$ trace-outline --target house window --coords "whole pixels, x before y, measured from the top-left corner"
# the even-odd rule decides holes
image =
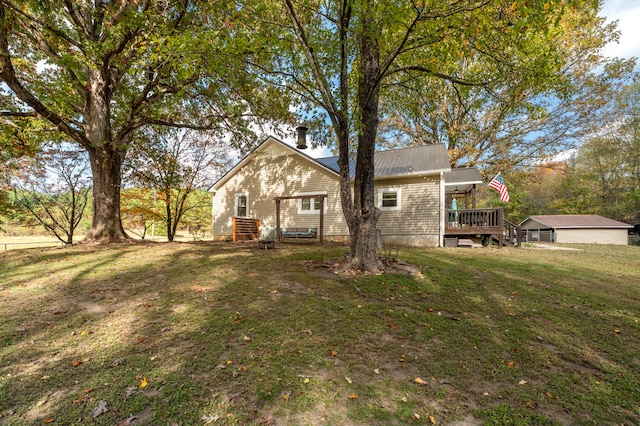
[[[236,194],[235,199],[235,217],[248,217],[248,194],[244,193],[245,194]]]
[[[317,198],[310,196],[298,200],[298,214],[320,214],[320,202]],[[325,197],[324,202],[324,207],[325,213],[327,210],[327,200]],[[308,195],[323,195],[318,193]],[[306,195],[308,194],[302,193],[298,195]]]
[[[315,198],[304,198],[302,199],[301,200],[301,210],[310,212],[313,211],[319,211],[320,207],[320,202]]]
[[[378,192],[378,207],[382,210],[400,210],[401,206],[401,192],[400,188],[381,188]]]

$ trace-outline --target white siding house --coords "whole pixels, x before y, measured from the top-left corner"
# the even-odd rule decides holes
[[[216,240],[232,240],[232,219],[235,215],[258,219],[261,227],[276,227],[276,197],[303,196],[308,194],[311,198],[281,200],[280,228],[318,228],[320,215],[317,202],[310,196],[322,194],[326,195],[324,214],[324,239],[348,241],[348,228],[342,212],[339,190],[339,171],[336,157],[314,159],[273,137],[269,137],[236,165],[214,185],[212,216],[213,235]],[[443,174],[450,171],[446,147],[439,144],[388,151],[376,152],[374,161],[375,167],[375,191],[382,214],[378,222],[384,243],[413,246],[439,246],[443,244],[444,221],[444,187]],[[352,164],[352,177],[355,170]]]

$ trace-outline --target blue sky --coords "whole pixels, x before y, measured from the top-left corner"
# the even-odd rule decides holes
[[[616,44],[612,43],[605,48],[605,54],[608,56],[613,56],[630,58],[631,57],[640,57],[640,0],[604,0],[603,8],[600,13],[601,16],[605,17],[610,21],[618,20],[618,29],[621,33],[619,43]],[[636,65],[636,69],[640,68]]]

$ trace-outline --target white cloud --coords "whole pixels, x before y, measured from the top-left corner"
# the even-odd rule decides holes
[[[636,0],[605,0],[600,15],[607,18],[607,21],[613,21],[618,20],[618,29],[620,32],[620,38],[618,43],[611,43],[605,47],[604,52],[607,56],[629,58],[633,57],[640,58],[640,1]]]

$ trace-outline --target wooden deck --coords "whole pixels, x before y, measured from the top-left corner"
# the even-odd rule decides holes
[[[454,210],[449,208],[446,213],[446,219],[445,235],[481,235],[483,234],[488,235],[501,233],[504,225],[503,211],[500,206],[499,208],[463,209]]]
[[[483,238],[493,239],[497,241],[499,247],[505,245],[512,245],[514,241],[518,244],[520,239],[516,237],[519,233],[515,226],[504,219],[504,214],[502,206],[495,208],[465,209],[450,209],[446,210],[445,237],[458,237],[458,238],[483,236]]]

